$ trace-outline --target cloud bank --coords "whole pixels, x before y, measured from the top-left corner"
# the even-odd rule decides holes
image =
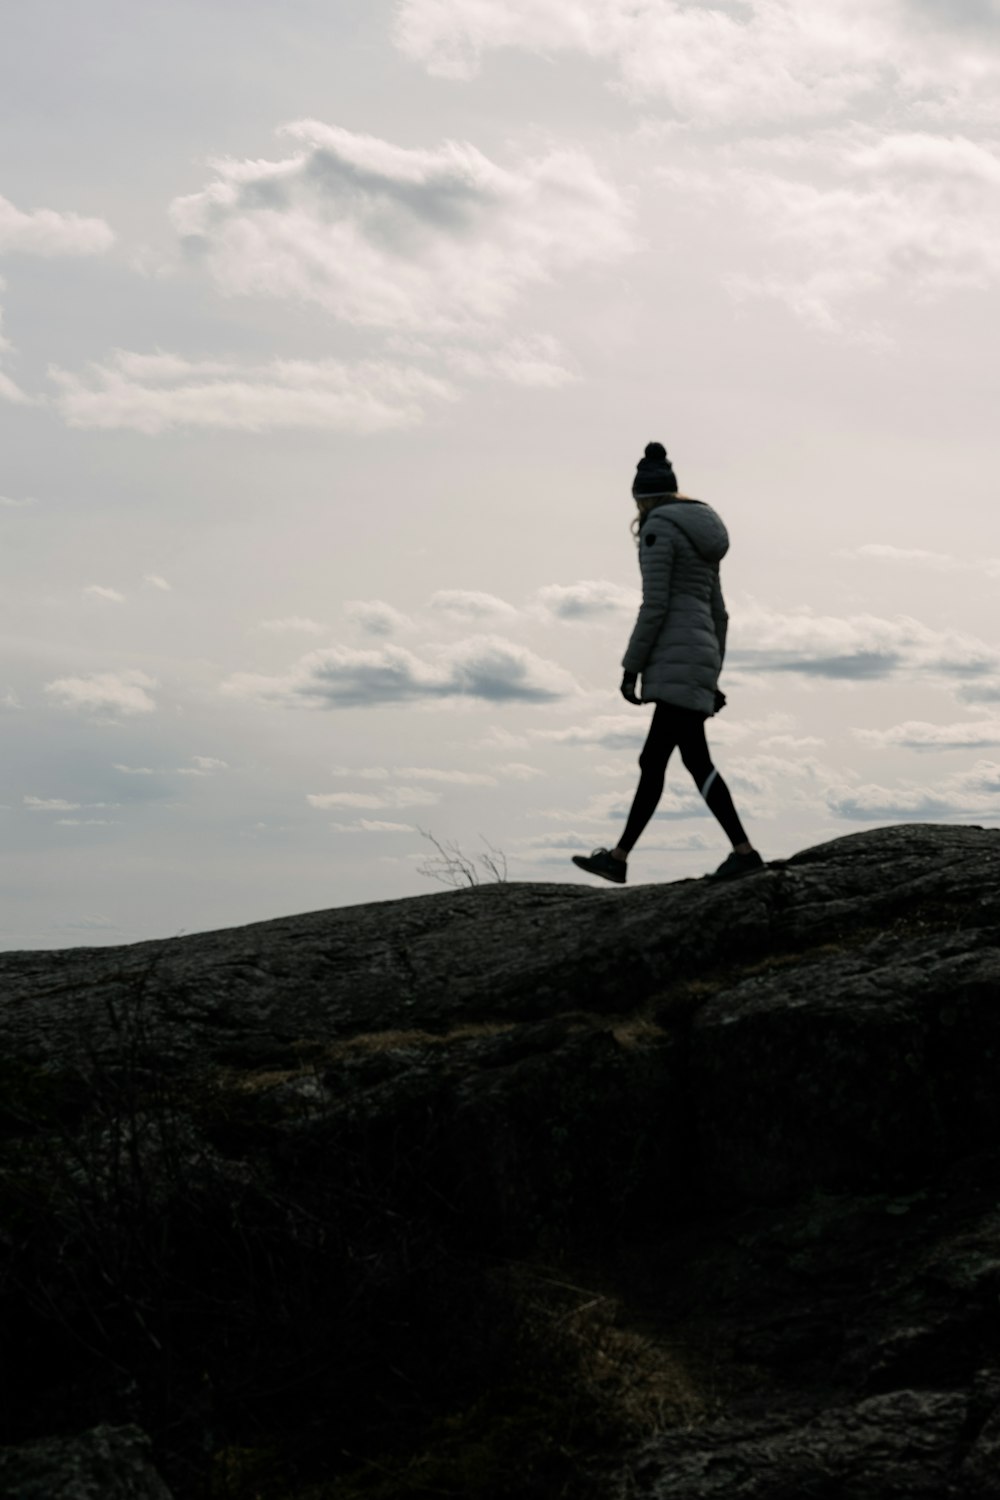
[[[440,794],[423,788],[399,786],[386,789],[379,793],[344,792],[307,794],[306,800],[311,806],[323,810],[338,808],[350,808],[372,810],[392,808],[403,809],[411,807],[436,805],[441,799]]]
[[[688,0],[489,0],[403,0],[397,11],[394,36],[398,48],[437,76],[467,81],[477,74],[487,51],[514,47],[547,54],[570,51],[608,60],[617,73],[617,86],[637,103],[660,101],[681,119],[705,126],[819,119],[865,107],[877,94],[918,108],[930,118],[969,114],[996,119],[995,93],[1000,64],[995,12],[933,0],[884,0],[876,6],[860,0],[745,0],[739,7]]]
[[[412,622],[409,617],[384,601],[378,600],[352,600],[345,603],[343,607],[344,614],[365,634],[375,637],[385,637],[404,632],[412,628]]]
[[[322,428],[368,433],[419,425],[428,403],[455,400],[458,394],[451,385],[423,371],[376,360],[351,363],[332,358],[315,361],[278,359],[257,364],[223,360],[190,360],[165,352],[146,354],[117,350],[104,363],[92,362],[81,375],[53,366],[48,373],[57,387],[56,405],[69,426],[79,428],[129,428],[151,436],[182,427],[230,429],[259,433],[279,428]]]
[[[924,787],[907,781],[890,789],[871,783],[845,791],[831,791],[827,797],[827,805],[836,816],[859,821],[910,821],[971,814],[995,818],[1000,814],[1000,764],[982,759],[969,770],[944,778],[932,787]]]
[[[903,669],[948,679],[980,676],[998,669],[1000,654],[994,647],[964,632],[934,629],[907,615],[888,619],[871,615],[841,617],[817,615],[808,609],[783,613],[755,605],[736,611],[732,640],[741,642],[727,653],[727,664],[756,672],[775,673],[792,672],[819,678],[861,682],[888,678]]]
[[[547,585],[538,591],[537,598],[542,610],[557,619],[569,622],[587,622],[636,611],[640,598],[636,592],[604,580],[582,580],[572,585]]]
[[[870,729],[854,729],[854,735],[863,742],[879,748],[900,747],[922,752],[950,750],[969,750],[1000,746],[1000,719],[981,719],[948,724],[936,724],[923,721],[907,721],[884,730]]]
[[[734,296],[761,295],[781,300],[807,324],[826,331],[840,327],[838,308],[848,300],[887,290],[926,301],[961,288],[987,289],[1000,283],[1000,153],[995,142],[937,135],[922,131],[880,131],[854,125],[811,141],[800,165],[809,165],[809,180],[802,180],[784,163],[746,162],[719,173],[666,174],[693,193],[724,194],[742,206],[754,228],[772,248],[772,268],[761,273],[732,271],[726,281]]]
[[[629,206],[583,152],[564,148],[501,167],[469,143],[449,141],[434,149],[409,148],[311,119],[281,127],[294,153],[278,161],[215,161],[215,178],[200,192],[175,200],[170,213],[190,256],[203,263],[227,294],[275,296],[315,303],[348,323],[393,330],[451,330],[499,321],[525,289],[564,273],[613,261],[632,249]]]
[[[429,603],[432,610],[462,621],[504,620],[511,621],[517,617],[518,611],[506,601],[487,592],[464,589],[437,590],[431,597]]]
[[[1000,558],[993,557],[969,559],[960,558],[950,554],[922,549],[908,549],[885,544],[865,544],[853,550],[847,550],[842,554],[849,557],[857,557],[927,568],[933,571],[950,574],[958,572],[980,572],[991,578],[1000,578]]]
[[[993,2],[954,4],[930,0],[744,0],[738,5],[697,0],[426,0],[404,0],[396,13],[395,40],[400,50],[438,76],[461,80],[474,78],[491,50],[517,48],[549,56],[572,53],[607,61],[614,87],[637,107],[659,106],[668,119],[666,180],[675,195],[713,198],[727,213],[727,238],[741,213],[761,250],[759,271],[750,253],[723,280],[734,298],[761,297],[779,301],[799,320],[818,331],[879,343],[888,337],[880,327],[843,316],[844,305],[878,290],[930,299],[957,288],[995,286],[1000,278],[1000,18]]]
[[[291,706],[318,708],[368,707],[380,704],[430,702],[466,698],[500,702],[547,703],[579,691],[573,679],[563,669],[519,645],[495,636],[474,637],[436,653],[430,661],[396,644],[363,651],[337,645],[307,654],[287,675],[275,677],[246,673],[236,674],[222,686],[228,695]]]
[[[44,691],[57,705],[101,717],[114,719],[150,713],[156,709],[156,703],[149,690],[158,684],[143,671],[135,669],[116,673],[99,673],[81,676],[59,678],[45,685]]]
[[[86,255],[103,253],[111,247],[115,237],[110,227],[104,220],[44,209],[24,213],[8,200],[0,195],[0,253],[17,253],[41,256]]]
[[[104,220],[46,209],[24,212],[0,195],[0,254],[9,253],[46,257],[100,254],[109,249],[114,240],[113,232]],[[19,405],[35,405],[35,399],[27,394],[10,375],[0,368],[0,398]],[[0,329],[0,357],[13,348]],[[4,290],[5,282],[0,277],[0,291]],[[3,316],[0,308],[0,326]]]

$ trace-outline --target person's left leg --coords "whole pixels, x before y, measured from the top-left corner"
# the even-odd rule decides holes
[[[682,710],[686,715],[678,736],[678,746],[683,761],[707,805],[729,838],[735,851],[741,854],[752,852],[752,847],[737,813],[727,785],[713,764],[705,735],[704,716]]]

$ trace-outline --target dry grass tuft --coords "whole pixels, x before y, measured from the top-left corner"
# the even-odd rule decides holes
[[[550,1353],[557,1363],[568,1367],[568,1377],[583,1400],[601,1414],[608,1427],[623,1436],[650,1436],[668,1427],[693,1425],[707,1419],[715,1407],[714,1394],[700,1376],[696,1363],[678,1343],[633,1325],[627,1317],[622,1299],[613,1293],[565,1279],[556,1271],[522,1265],[507,1269],[527,1342]]]

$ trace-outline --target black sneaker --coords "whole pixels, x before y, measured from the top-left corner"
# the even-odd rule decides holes
[[[575,864],[589,873],[595,874],[615,883],[625,883],[627,876],[627,865],[625,861],[613,857],[606,848],[599,848],[594,850],[590,856],[573,855],[572,859]]]
[[[765,867],[765,863],[756,850],[740,853],[734,850],[717,870],[703,878],[710,882],[717,882],[736,879]]]

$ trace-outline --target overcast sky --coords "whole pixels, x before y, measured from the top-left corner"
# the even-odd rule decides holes
[[[1000,516],[995,404],[1000,278],[1000,4],[991,0],[436,0],[35,0],[10,11],[0,66],[0,482],[4,876],[0,947],[117,943],[428,891],[426,830],[475,856],[489,840],[517,880],[585,880],[568,856],[618,838],[649,714],[619,697],[620,662],[638,598],[630,482],[646,441],[665,442],[684,490],[715,505],[732,534],[721,577],[731,616],[725,711],[708,726],[715,758],[765,858],[881,823],[945,820],[996,826],[1000,812]],[[631,881],[670,881],[713,870],[729,848],[679,764],[671,764],[664,804],[630,862]]]

